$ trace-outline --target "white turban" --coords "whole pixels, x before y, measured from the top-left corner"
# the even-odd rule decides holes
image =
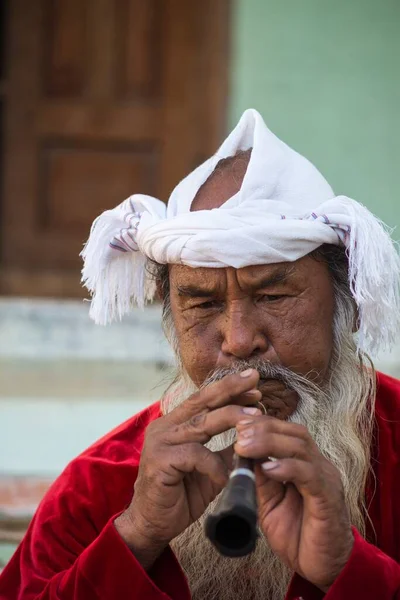
[[[161,264],[183,264],[193,267],[240,268],[253,265],[296,261],[325,243],[345,246],[349,260],[349,285],[359,310],[360,324],[359,347],[364,350],[374,350],[388,345],[397,337],[400,321],[399,283],[400,260],[386,227],[361,204],[344,196],[335,196],[328,183],[311,163],[281,141],[268,129],[259,113],[251,109],[245,112],[236,127],[223,143],[218,152],[181,181],[172,193],[167,206],[155,198],[138,194],[133,195],[112,210],[104,212],[93,224],[89,239],[82,253],[84,260],[83,281],[92,294],[91,316],[97,323],[105,324],[128,313],[136,302],[140,307],[153,298],[155,287],[146,265],[148,258]],[[219,208],[190,212],[191,204],[198,190],[211,174],[220,160],[252,147],[250,159],[240,190]]]

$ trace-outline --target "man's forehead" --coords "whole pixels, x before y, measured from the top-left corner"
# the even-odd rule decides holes
[[[224,282],[229,274],[234,275],[238,278],[244,280],[249,284],[256,284],[262,281],[270,280],[274,282],[282,281],[296,271],[299,260],[292,263],[279,263],[260,265],[252,265],[240,269],[228,268],[208,268],[202,267],[194,268],[183,265],[171,265],[170,272],[173,281],[178,287],[191,285],[200,287],[210,287],[217,286]]]

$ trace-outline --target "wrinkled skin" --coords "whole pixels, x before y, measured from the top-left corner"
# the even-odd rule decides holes
[[[285,263],[274,265],[253,266],[240,269],[196,269],[174,264],[170,269],[171,303],[172,312],[179,342],[181,356],[185,369],[196,384],[200,385],[211,371],[217,367],[225,367],[240,359],[259,358],[283,365],[302,375],[310,374],[316,382],[321,383],[326,375],[330,362],[332,342],[333,293],[331,278],[326,264],[307,257],[292,264]],[[269,394],[264,394],[264,403],[272,408],[282,407],[276,416],[286,418],[295,409],[296,401],[291,392],[285,391],[288,396],[286,403],[282,387],[276,384],[274,392],[269,382]]]
[[[201,516],[208,504],[227,482],[232,452],[212,453],[203,446],[213,436],[236,426],[238,439],[234,449],[239,455],[257,459],[256,478],[260,526],[271,547],[287,565],[324,591],[328,590],[348,560],[352,549],[353,539],[340,478],[336,468],[322,456],[305,427],[284,421],[296,409],[297,397],[277,381],[260,382],[255,370],[246,379],[233,374],[191,396],[173,411],[150,425],[147,432],[134,494],[130,507],[116,521],[116,527],[144,567],[148,569],[170,541]],[[246,267],[242,269],[198,269],[177,265],[170,266],[171,306],[183,365],[194,382],[200,386],[211,371],[217,367],[226,367],[238,360],[256,357],[283,365],[322,384],[328,372],[332,347],[333,289],[327,265],[310,257],[306,257],[293,263]],[[220,172],[202,187],[192,205],[193,210],[208,209],[219,206],[239,189],[247,161],[240,160],[232,171]],[[273,416],[244,412],[243,407],[261,400]],[[277,457],[272,469],[268,456]]]
[[[286,422],[273,418],[263,416],[246,418],[237,424],[238,438],[234,451],[243,456],[261,461],[256,467],[256,481],[259,511],[259,524],[271,547],[288,566],[326,592],[334,582],[350,556],[353,544],[353,539],[339,474],[336,468],[324,458],[304,426]],[[265,460],[269,456],[276,457],[274,461]]]

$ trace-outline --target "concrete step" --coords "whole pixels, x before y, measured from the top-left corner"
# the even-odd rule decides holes
[[[46,300],[42,299],[24,299],[0,298],[0,358],[10,359],[57,360],[61,359],[84,360],[95,360],[161,363],[173,363],[172,353],[163,335],[161,325],[161,309],[159,305],[152,305],[143,310],[137,309],[122,321],[105,327],[97,326],[90,320],[88,314],[89,306],[87,302]]]
[[[51,362],[47,361],[0,361],[0,474],[15,475],[30,474],[52,476],[57,475],[71,459],[108,431],[160,398],[171,378],[171,370],[147,363],[108,363],[101,361],[83,363],[72,361]]]
[[[0,299],[0,567],[5,564],[23,533],[36,507],[49,485],[69,461],[102,435],[160,397],[171,378],[173,355],[163,335],[161,327],[161,308],[156,305],[141,311],[137,309],[128,319],[108,327],[97,327],[88,319],[88,304],[72,301],[13,299]],[[376,362],[378,368],[394,376],[400,377],[400,345],[392,353],[379,356]]]
[[[170,379],[173,357],[161,329],[160,306],[154,306],[144,311],[136,311],[125,321],[106,328],[96,326],[88,319],[88,304],[73,301],[61,302],[48,300],[0,299],[0,567],[5,564],[25,530],[45,491],[70,460],[101,436],[151,403],[159,399]]]

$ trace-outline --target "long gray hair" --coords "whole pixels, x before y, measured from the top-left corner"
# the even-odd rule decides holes
[[[256,366],[254,360],[238,361],[228,369],[215,369],[209,376],[204,385],[230,372],[243,369],[248,365],[257,367],[260,372],[274,378],[282,378],[283,382],[297,392],[299,399],[298,407],[290,419],[307,426],[322,454],[336,466],[341,476],[345,498],[351,522],[365,536],[368,515],[365,500],[365,486],[370,467],[370,450],[374,421],[375,375],[373,366],[367,355],[358,352],[353,333],[357,326],[357,310],[347,281],[347,259],[344,250],[333,246],[324,246],[312,254],[314,259],[325,261],[331,273],[335,298],[335,309],[333,323],[333,345],[328,376],[322,387],[312,382],[312,374],[305,378],[281,366],[277,368],[261,361]],[[250,597],[255,600],[284,599],[292,572],[274,553],[265,538],[260,537],[256,550],[252,555],[233,561],[219,555],[204,536],[203,530],[205,518],[215,508],[217,497],[201,517],[170,544],[187,576],[194,600],[233,600],[240,597]],[[175,352],[177,360],[177,375],[161,401],[163,414],[171,411],[197,389],[183,367],[171,309],[168,266],[155,266],[155,272],[159,289],[163,298],[163,325],[165,333]],[[208,445],[214,451],[232,443],[236,432],[232,430],[212,439]]]
[[[348,264],[345,249],[331,245],[323,245],[311,255],[315,260],[326,262],[332,277],[335,299],[335,309],[333,323],[333,346],[328,378],[320,392],[325,401],[318,398],[316,419],[317,423],[313,433],[316,442],[327,458],[336,465],[341,474],[346,498],[352,522],[365,535],[366,508],[364,492],[370,466],[370,448],[373,426],[373,419],[375,395],[375,374],[372,362],[366,354],[358,352],[353,332],[357,326],[357,308],[348,284]],[[183,367],[171,309],[168,265],[154,265],[150,266],[156,279],[163,303],[163,326],[164,332],[176,355],[177,365],[176,376],[162,399],[162,412],[169,412],[186,397],[196,389]],[[299,414],[297,418],[300,422],[306,419]]]

